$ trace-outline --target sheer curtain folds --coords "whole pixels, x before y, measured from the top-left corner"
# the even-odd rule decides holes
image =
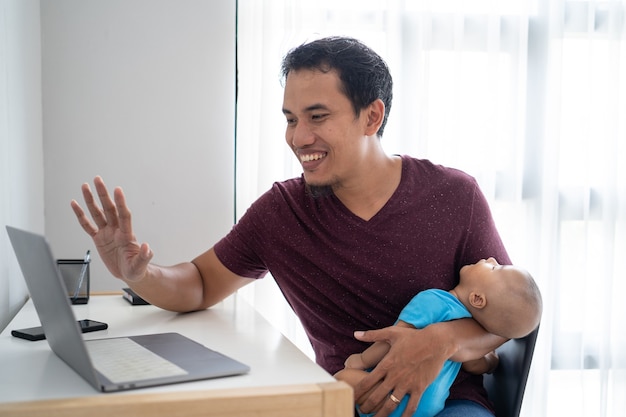
[[[382,142],[388,153],[404,153],[462,169],[476,177],[489,201],[502,236],[514,262],[531,270],[544,293],[545,311],[522,415],[622,416],[626,406],[626,334],[624,327],[626,304],[620,301],[626,291],[626,118],[626,1],[509,0],[357,1],[238,0],[237,218],[274,181],[300,175],[299,166],[285,143],[279,68],[281,57],[293,46],[325,35],[351,35],[364,41],[388,60],[394,79],[394,105]],[[307,339],[270,278],[243,291],[243,295],[309,354]]]

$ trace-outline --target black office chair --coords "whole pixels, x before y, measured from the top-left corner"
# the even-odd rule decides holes
[[[484,376],[484,385],[487,391],[489,398],[494,404],[496,417],[518,417],[520,413],[522,402],[539,329],[538,328],[524,338],[510,340],[496,350],[499,356],[499,363],[498,367],[494,373]]]

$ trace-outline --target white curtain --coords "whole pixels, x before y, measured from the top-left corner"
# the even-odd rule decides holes
[[[282,93],[279,74],[280,59],[289,49],[305,41],[329,35],[349,35],[361,39],[386,58],[394,78],[394,103],[382,143],[389,153],[405,153],[462,169],[476,177],[489,201],[502,236],[514,262],[531,270],[543,290],[545,306],[540,335],[522,412],[527,416],[623,416],[626,409],[626,304],[621,300],[626,292],[626,140],[626,1],[502,0],[356,1],[238,0],[237,217],[274,181],[300,175],[299,167],[284,141],[285,120],[281,113]],[[244,290],[242,294],[310,355],[304,334],[270,279]]]

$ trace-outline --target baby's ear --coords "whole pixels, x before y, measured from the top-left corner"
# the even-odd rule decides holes
[[[469,296],[469,302],[472,307],[479,309],[481,309],[485,307],[487,303],[487,300],[485,295],[480,293],[475,292],[471,292]]]

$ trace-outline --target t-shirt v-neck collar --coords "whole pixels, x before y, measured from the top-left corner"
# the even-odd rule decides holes
[[[344,214],[347,217],[356,223],[363,225],[375,225],[380,219],[384,219],[386,213],[401,193],[406,179],[405,178],[406,162],[404,157],[400,155],[401,161],[401,175],[398,185],[390,197],[385,203],[370,219],[366,220],[352,212],[334,193],[331,196],[334,203]]]

